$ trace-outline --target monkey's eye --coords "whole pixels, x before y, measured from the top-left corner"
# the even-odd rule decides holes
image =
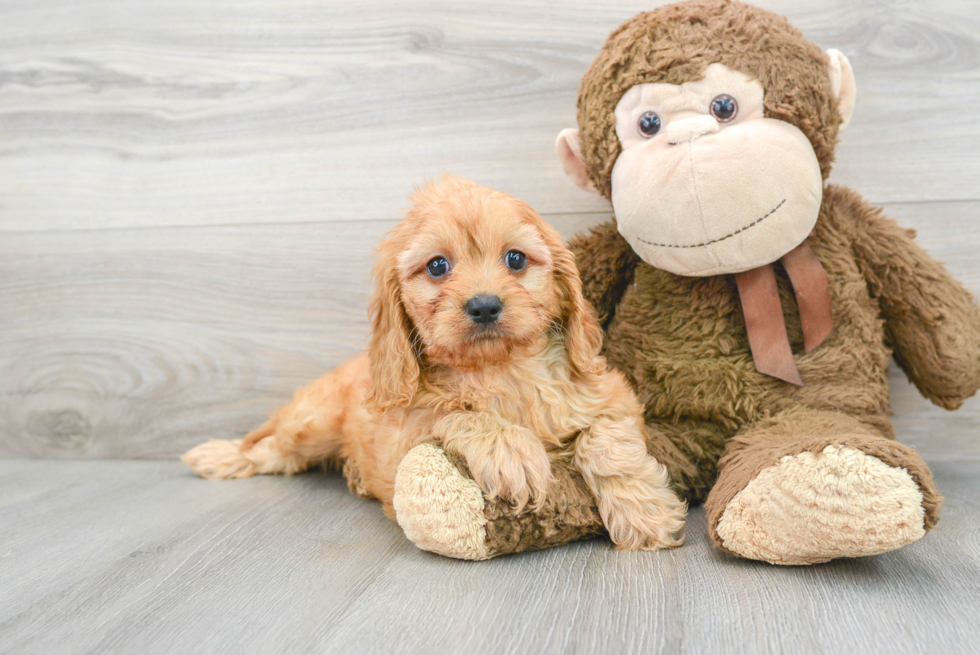
[[[426,270],[429,276],[433,278],[440,278],[449,272],[450,266],[448,262],[445,258],[440,256],[441,257],[436,257],[429,261],[426,266]]]
[[[661,130],[661,121],[658,115],[655,112],[649,111],[641,115],[638,121],[638,128],[642,136],[646,138],[650,138],[656,135]]]
[[[526,267],[527,259],[525,254],[516,250],[511,250],[506,254],[505,259],[506,266],[512,270],[517,271],[521,271]]]
[[[713,99],[710,106],[710,112],[713,117],[720,122],[728,122],[736,117],[738,110],[738,105],[736,100],[731,96],[727,94],[722,94]]]

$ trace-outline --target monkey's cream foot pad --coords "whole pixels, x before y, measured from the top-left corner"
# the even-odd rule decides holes
[[[818,563],[841,557],[859,557],[887,552],[918,540],[925,534],[923,498],[918,486],[905,470],[891,467],[874,457],[847,446],[831,445],[819,453],[808,452],[782,458],[779,463],[764,470],[729,502],[717,525],[717,532],[727,549],[744,557],[784,565]]]
[[[463,476],[448,459],[442,449],[430,444],[422,444],[409,452],[399,466],[396,477],[393,503],[399,524],[409,539],[422,549],[457,559],[480,560],[490,557],[486,536],[485,504],[482,491],[474,481]]]

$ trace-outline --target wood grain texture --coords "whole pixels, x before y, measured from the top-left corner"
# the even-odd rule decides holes
[[[727,557],[710,546],[703,509],[693,510],[684,547],[664,553],[618,553],[604,540],[476,563],[449,560],[417,550],[374,503],[353,498],[336,472],[215,483],[197,479],[176,463],[0,461],[0,652],[53,655],[64,653],[471,653],[974,653],[980,630],[975,620],[980,601],[980,460],[956,458],[930,461],[948,500],[938,527],[918,543],[887,555],[808,567],[775,567]]]
[[[0,247],[0,456],[119,458],[173,458],[207,437],[235,438],[256,425],[296,389],[364,348],[368,331],[366,311],[373,247],[394,221],[353,221],[331,223],[59,232],[10,233]],[[893,405],[899,438],[927,453],[980,452],[980,400],[974,399],[952,414],[928,404],[898,371],[893,371]],[[972,252],[980,238],[975,216],[980,215],[980,202],[891,205],[885,209],[906,225],[918,226],[922,243],[976,293],[980,292],[980,263]],[[549,216],[563,234],[571,235],[608,218],[608,213]]]
[[[172,458],[203,439],[236,435],[252,427],[303,385],[366,347],[369,276],[375,244],[397,221],[95,231],[11,233],[0,244],[0,456],[123,458],[140,457]],[[574,215],[552,219],[566,233],[578,232],[595,217]]]
[[[368,273],[376,240],[396,221],[412,185],[446,167],[527,198],[567,236],[609,216],[609,205],[571,187],[553,160],[552,137],[573,120],[578,80],[610,29],[650,3],[525,2],[481,3],[328,3],[294,0],[278,3],[104,2],[31,5],[20,0],[0,0],[0,315],[0,456],[170,458],[206,437],[237,435],[253,426],[297,387],[360,350],[365,343]],[[827,0],[807,4],[787,0],[762,3],[791,17],[811,39],[849,54],[862,84],[857,115],[841,144],[834,180],[852,185],[873,200],[909,200],[886,205],[901,222],[919,229],[921,242],[975,292],[979,291],[980,122],[962,108],[980,105],[980,21],[965,0],[942,3]],[[928,453],[979,452],[980,402],[951,415],[929,405],[896,373],[894,406],[900,437]]]
[[[355,3],[290,0],[242,3],[236,0],[138,0],[128,3],[3,0],[0,30],[0,231],[297,222],[394,218],[410,186],[446,168],[517,195],[547,214],[602,210],[604,202],[572,187],[554,161],[553,142],[559,130],[572,124],[579,80],[611,29],[635,13],[663,3],[658,0],[631,0],[615,3],[501,0],[460,3],[367,0]],[[973,0],[882,2],[875,0],[758,0],[761,5],[786,15],[820,46],[838,48],[851,58],[860,90],[855,118],[841,144],[835,178],[860,190],[875,202],[980,199],[980,124],[971,108],[980,105],[980,16]]]
[[[412,186],[447,169],[527,199],[567,236],[609,217],[608,203],[574,188],[554,161],[553,138],[574,123],[578,83],[610,29],[662,0],[421,2],[110,0],[0,1],[0,457],[45,457],[0,461],[0,653],[268,653],[533,652],[537,653],[978,652],[980,595],[980,399],[951,414],[932,407],[893,369],[893,405],[898,436],[925,455],[947,500],[940,526],[922,541],[896,553],[808,568],[777,568],[728,558],[709,545],[703,511],[693,510],[684,548],[662,554],[616,553],[605,541],[478,563],[454,562],[417,551],[374,504],[353,498],[335,472],[219,483],[198,480],[176,462],[97,462],[98,458],[171,458],[207,437],[234,437],[251,428],[298,387],[364,347],[372,248],[399,216]],[[754,0],[788,17],[822,47],[842,49],[854,65],[860,95],[854,120],[841,142],[832,181],[850,185],[919,233],[921,244],[980,294],[980,119],[980,15],[973,0]]]
[[[0,353],[0,366],[6,373],[0,381],[0,451],[8,456],[173,457],[205,437],[237,435],[253,426],[297,387],[359,351],[365,345],[369,258],[375,242],[394,222],[110,231],[106,233],[35,233],[10,235],[0,266],[0,312],[4,349]],[[895,405],[900,434],[927,452],[950,452],[947,448],[977,451],[978,413],[972,400],[964,411],[951,414],[932,407],[897,376]],[[950,242],[936,226],[957,225],[956,234],[971,230],[980,203],[945,203],[935,207],[911,206],[926,212],[926,220],[916,221],[908,206],[887,208],[906,224],[924,224],[920,239],[976,291],[980,289],[980,271],[971,255],[969,238]],[[605,214],[551,218],[568,235],[605,218]]]

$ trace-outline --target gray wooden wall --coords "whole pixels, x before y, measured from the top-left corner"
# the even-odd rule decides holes
[[[257,423],[297,387],[363,348],[367,331],[365,311],[373,246],[398,219],[413,185],[446,169],[526,199],[567,236],[609,216],[608,204],[573,187],[553,158],[553,140],[559,129],[573,125],[578,81],[611,29],[657,1],[329,2],[325,0],[129,0],[51,1],[0,0],[0,456],[107,458],[171,458],[203,438],[236,436]],[[980,289],[980,8],[974,0],[758,0],[759,4],[789,16],[814,42],[842,50],[853,63],[860,91],[854,121],[843,137],[832,181],[851,185],[918,233],[924,246],[978,293]],[[895,373],[893,399],[899,436],[925,454],[980,453],[980,401],[974,399],[954,415],[932,407]]]

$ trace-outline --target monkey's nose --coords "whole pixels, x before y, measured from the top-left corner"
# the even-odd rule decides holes
[[[473,322],[480,324],[488,324],[496,321],[502,310],[503,304],[499,297],[488,295],[479,295],[470,299],[465,306],[466,312]]]
[[[675,145],[691,141],[706,134],[718,132],[720,127],[717,121],[711,115],[701,115],[670,122],[667,126],[665,132],[665,138],[668,144]]]

